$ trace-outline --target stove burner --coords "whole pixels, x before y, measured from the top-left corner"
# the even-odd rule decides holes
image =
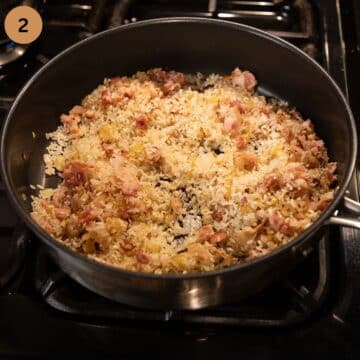
[[[29,46],[27,45],[23,45],[17,44],[9,40],[1,40],[0,43],[0,67],[4,66],[17,60],[22,57],[25,53]]]
[[[114,8],[109,26],[115,26],[146,19],[177,16],[186,16],[212,18],[231,21],[254,26],[283,38],[293,43],[316,60],[321,61],[321,45],[319,41],[319,32],[316,26],[316,12],[311,1],[307,0],[281,0],[259,1],[210,0],[206,1],[203,0],[194,2],[178,1],[169,2],[154,0],[129,0],[125,1],[119,1]]]

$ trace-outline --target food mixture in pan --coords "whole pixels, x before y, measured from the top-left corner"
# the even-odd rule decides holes
[[[255,92],[257,81],[252,73],[236,69],[229,75],[191,75],[159,69],[152,69],[132,76],[108,79],[66,114],[60,116],[61,124],[55,132],[47,134],[50,144],[44,157],[47,175],[58,175],[62,180],[55,189],[49,188],[42,189],[37,197],[33,197],[33,218],[53,237],[73,250],[104,263],[130,270],[157,273],[179,273],[202,272],[226,267],[261,256],[288,242],[310,225],[333,198],[336,164],[329,162],[323,141],[316,135],[311,121],[281,102],[266,99]]]

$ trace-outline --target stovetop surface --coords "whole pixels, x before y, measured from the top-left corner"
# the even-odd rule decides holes
[[[239,303],[193,312],[170,311],[151,311],[136,309],[106,300],[82,288],[64,274],[47,256],[36,239],[21,225],[6,199],[3,185],[0,180],[0,340],[0,357],[45,357],[66,354],[90,356],[144,357],[151,352],[159,357],[181,358],[185,356],[211,358],[236,355],[262,359],[281,357],[299,358],[337,355],[345,359],[354,359],[360,352],[360,343],[357,339],[360,334],[360,265],[359,234],[353,230],[331,229],[292,273],[286,275],[262,293]],[[33,1],[34,6],[39,6],[45,24],[43,33],[38,41],[24,50],[24,55],[15,62],[0,67],[0,123],[2,122],[16,94],[34,72],[60,51],[73,43],[104,29],[133,21],[166,16],[197,16],[225,19],[257,26],[289,40],[322,64],[348,96],[356,117],[360,116],[359,88],[360,32],[360,6],[356,0],[336,0],[206,1],[125,0],[121,1],[92,0],[50,0],[40,7],[41,2]],[[358,200],[358,170],[349,188],[349,195]],[[0,51],[11,51],[14,44],[0,39]]]

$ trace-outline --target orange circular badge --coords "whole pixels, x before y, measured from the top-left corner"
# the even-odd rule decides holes
[[[40,14],[34,9],[28,6],[19,6],[12,9],[7,15],[5,19],[4,25],[5,31],[7,35],[10,39],[16,43],[23,44],[28,44],[34,41],[38,38],[42,31],[43,23]]]

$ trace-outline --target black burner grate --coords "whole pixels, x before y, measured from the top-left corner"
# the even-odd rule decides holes
[[[126,2],[126,7],[121,3],[120,10],[115,7],[115,13],[113,16],[113,21],[114,25],[148,19],[155,18],[178,16],[196,16],[226,20],[251,25],[270,32],[283,38],[293,43],[314,58],[320,61],[322,54],[322,48],[319,36],[319,29],[315,26],[318,24],[315,7],[309,0],[305,0],[241,1],[230,0],[216,1],[199,1],[195,2],[181,1],[174,1],[170,2],[155,0],[134,0]]]

